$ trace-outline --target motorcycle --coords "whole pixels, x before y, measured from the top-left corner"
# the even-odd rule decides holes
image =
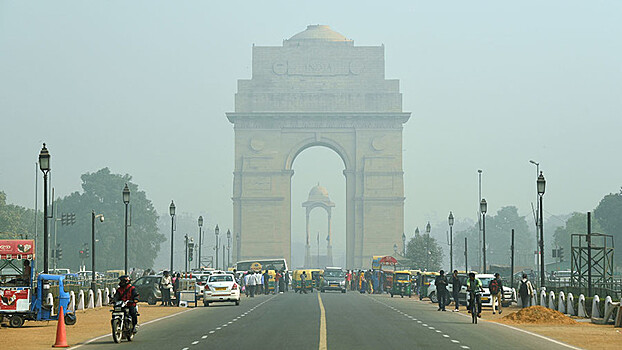
[[[132,323],[132,319],[127,301],[115,301],[113,310],[111,310],[112,314],[112,318],[111,322],[113,339],[115,343],[119,343],[124,337],[128,341],[132,341],[134,335],[134,331]]]

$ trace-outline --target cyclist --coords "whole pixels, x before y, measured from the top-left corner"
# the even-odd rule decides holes
[[[481,296],[478,292],[484,292],[481,280],[475,277],[475,273],[472,272],[468,274],[469,277],[467,281],[467,291],[470,293],[474,293],[477,304],[477,316],[481,318],[481,311],[482,307]],[[470,298],[469,301],[468,312],[471,313],[471,307],[473,302],[473,298]]]

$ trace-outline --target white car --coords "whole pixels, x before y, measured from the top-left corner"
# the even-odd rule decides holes
[[[210,275],[204,287],[203,300],[204,307],[206,307],[212,302],[233,302],[238,306],[240,302],[240,286],[236,283],[232,274],[223,274],[214,274]]]
[[[481,298],[482,300],[482,306],[492,307],[492,300],[489,289],[489,285],[491,281],[495,278],[493,274],[476,274],[475,277],[481,281],[484,291]],[[505,307],[509,306],[513,298],[512,289],[508,287],[504,286],[503,289],[503,295],[504,299],[502,305]],[[469,297],[467,294],[467,300]]]

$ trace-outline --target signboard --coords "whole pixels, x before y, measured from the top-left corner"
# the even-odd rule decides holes
[[[0,240],[0,260],[5,260],[18,259],[16,260],[26,259],[30,260],[34,259],[35,253],[35,249],[34,240]]]
[[[0,287],[0,312],[5,311],[29,311],[29,295],[30,289],[26,287]]]
[[[256,272],[260,272],[262,268],[262,266],[259,262],[255,262],[250,266],[251,270],[252,270]]]

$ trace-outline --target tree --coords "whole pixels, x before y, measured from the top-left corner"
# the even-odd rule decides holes
[[[406,253],[406,257],[413,262],[413,268],[429,271],[438,271],[441,267],[443,257],[443,253],[442,249],[435,239],[431,237],[427,233],[423,235],[415,232],[415,236],[407,243]]]
[[[27,238],[32,239],[34,238],[34,210],[11,204],[7,204],[6,194],[0,190],[0,238],[7,239]],[[40,222],[40,228],[42,224],[42,219]]]
[[[613,236],[615,246],[620,247],[622,244],[622,188],[619,193],[612,193],[605,196],[594,211],[594,217],[600,226],[598,230],[602,229],[602,233],[608,234]],[[622,254],[616,254],[614,260],[616,265],[622,265]],[[592,232],[597,232],[593,226]]]
[[[109,269],[124,269],[124,225],[125,205],[122,200],[122,194],[123,186],[127,183],[131,193],[131,225],[128,229],[128,267],[151,268],[164,237],[159,231],[157,224],[158,215],[151,202],[144,191],[140,191],[138,185],[131,182],[132,177],[128,175],[112,174],[107,167],[93,173],[86,173],[81,176],[83,193],[75,192],[64,198],[57,200],[58,212],[59,217],[63,213],[76,213],[76,223],[71,226],[64,226],[58,225],[57,242],[60,242],[63,249],[63,260],[56,266],[77,269],[81,263],[79,253],[85,244],[91,246],[91,212],[104,215],[104,222],[95,222],[96,240],[95,252],[96,258],[96,270],[101,271]],[[87,259],[86,264],[88,270],[91,263],[91,259]]]
[[[500,208],[495,215],[487,215],[485,221],[486,226],[487,264],[505,265],[510,266],[511,232],[514,228],[515,236],[515,266],[532,266],[533,262],[533,251],[535,244],[530,233],[529,227],[524,216],[519,216],[517,207],[513,206],[508,206]],[[467,237],[468,243],[469,269],[481,269],[477,260],[479,247],[479,224],[478,223],[465,230],[457,232],[454,238],[455,245],[454,247],[455,257],[460,258],[454,260],[454,267],[459,266],[460,262],[464,265],[464,238]]]
[[[571,245],[571,234],[587,234],[587,214],[583,213],[574,212],[566,221],[565,225],[557,228],[554,234],[554,241],[556,246],[564,248],[565,254],[565,259],[570,259]],[[592,232],[597,232],[602,231],[597,220],[593,219],[592,222]]]

